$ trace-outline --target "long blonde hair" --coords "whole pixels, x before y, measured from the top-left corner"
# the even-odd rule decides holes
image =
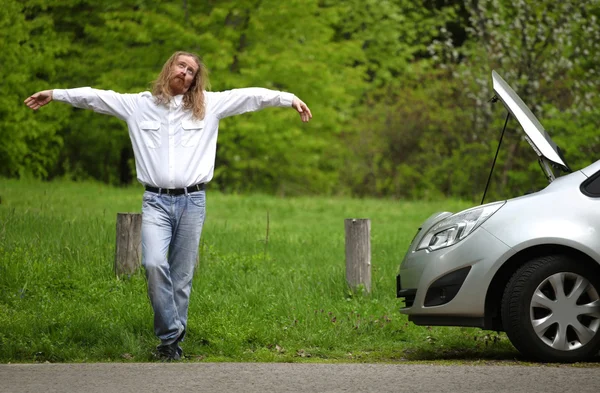
[[[172,98],[169,86],[169,79],[171,75],[171,68],[179,56],[183,55],[192,57],[198,65],[198,69],[190,86],[183,97],[184,108],[192,110],[194,119],[204,119],[205,113],[205,98],[204,91],[210,88],[210,83],[208,77],[208,70],[197,55],[189,52],[181,51],[177,51],[167,60],[157,78],[152,85],[152,93],[157,103],[162,104],[168,104]]]

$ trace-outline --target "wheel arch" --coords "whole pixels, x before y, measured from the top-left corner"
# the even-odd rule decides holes
[[[501,303],[505,287],[512,276],[519,268],[532,259],[552,255],[567,255],[573,257],[578,263],[583,264],[592,269],[596,269],[600,275],[600,266],[599,262],[579,250],[567,246],[555,244],[543,244],[541,245],[536,245],[520,251],[507,260],[496,273],[489,286],[486,294],[485,301],[484,329],[489,330],[502,331],[503,327],[501,315]]]

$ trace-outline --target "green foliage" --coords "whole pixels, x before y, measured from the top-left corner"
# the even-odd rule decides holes
[[[59,54],[64,50],[66,43],[57,37],[50,18],[44,17],[28,20],[23,16],[21,3],[13,0],[7,0],[0,9],[0,45],[2,49],[0,60],[0,176],[21,176],[27,174],[42,177],[46,177],[56,164],[63,140],[58,134],[65,112],[59,108],[55,108],[39,116],[32,116],[22,102],[32,91],[40,88],[45,80],[51,78],[54,73],[54,63],[48,60]],[[33,36],[40,37],[35,42],[29,39]]]
[[[352,193],[358,195],[373,195],[412,199],[436,199],[444,195],[459,195],[464,198],[474,200],[483,193],[491,162],[492,150],[475,139],[468,139],[475,131],[463,121],[468,110],[464,109],[464,100],[455,82],[445,72],[434,72],[430,70],[417,77],[412,83],[401,86],[391,85],[387,90],[376,92],[384,98],[372,95],[369,111],[358,119],[355,127],[362,131],[348,137],[347,142],[352,149],[352,155],[345,165],[343,181],[350,184]]]
[[[357,41],[360,45],[361,50],[356,52],[354,63],[365,68],[366,76],[371,88],[377,88],[392,85],[402,78],[404,74],[411,74],[417,56],[423,53],[439,29],[452,15],[450,7],[435,12],[428,9],[419,2],[404,0],[381,1],[375,0],[352,0],[350,1],[325,1],[329,6],[336,11],[337,18],[333,24],[336,32],[335,39],[339,41]]]
[[[557,2],[548,0],[534,2],[497,0],[483,0],[464,4],[469,16],[469,25],[465,27],[470,38],[460,47],[455,47],[450,39],[435,42],[431,49],[441,61],[441,66],[452,71],[458,78],[457,85],[470,108],[471,115],[462,119],[472,125],[473,132],[478,134],[474,143],[488,146],[495,143],[488,130],[501,129],[502,116],[486,102],[493,96],[490,73],[492,69],[498,71],[526,103],[543,124],[553,121],[551,117],[561,118],[564,129],[569,129],[568,133],[591,131],[579,139],[569,139],[560,144],[563,150],[577,151],[594,142],[598,124],[596,115],[591,115],[600,102],[598,72],[600,27],[597,22],[600,5],[599,1],[582,2],[575,0]],[[514,196],[538,188],[544,183],[531,148],[523,140],[523,132],[513,119],[510,123],[498,165],[497,187],[505,192],[494,195]],[[593,122],[582,128],[573,120],[579,116]]]
[[[567,163],[572,169],[582,168],[595,162],[600,154],[600,136],[598,132],[600,124],[600,112],[597,108],[592,112],[583,113],[578,115],[567,112],[561,112],[554,108],[550,108],[547,110],[549,117],[545,123],[546,127],[552,135],[555,142],[563,148]]]
[[[292,110],[271,109],[224,120],[221,124],[213,188],[228,192],[260,192],[282,195],[348,194],[408,198],[435,198],[446,194],[476,200],[483,191],[506,113],[501,104],[491,105],[491,69],[496,69],[516,90],[554,137],[555,132],[572,165],[595,160],[593,153],[599,149],[596,134],[598,129],[600,42],[600,1],[546,0],[535,2],[500,0],[461,1],[359,0],[261,0],[185,1],[7,0],[0,11],[0,44],[4,50],[0,62],[0,175],[14,177],[94,179],[111,184],[134,183],[133,154],[125,124],[112,118],[53,103],[34,114],[21,103],[29,95],[41,89],[89,86],[123,92],[146,91],[166,60],[176,49],[198,52],[210,69],[213,90],[258,86],[295,93],[309,105],[315,118],[303,125]],[[544,179],[517,123],[510,121],[489,192],[489,198],[511,197],[544,185]]]
[[[332,9],[320,7],[318,1],[295,0],[283,3],[273,0],[256,2],[222,2],[211,11],[209,24],[225,24],[218,32],[218,40],[225,40],[225,48],[238,48],[228,52],[205,53],[204,59],[212,70],[212,86],[216,91],[238,87],[257,86],[293,92],[304,100],[312,109],[314,117],[309,125],[303,125],[297,120],[298,115],[290,111],[268,110],[238,118],[227,119],[221,123],[219,148],[214,182],[220,189],[237,191],[258,190],[282,194],[331,193],[337,183],[336,175],[337,163],[332,163],[341,148],[334,136],[351,116],[351,112],[366,85],[362,81],[361,69],[351,66],[360,49],[357,43],[349,41],[333,42],[334,29],[328,24],[335,16]]]

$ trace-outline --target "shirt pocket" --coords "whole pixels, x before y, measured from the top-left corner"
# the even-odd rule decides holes
[[[139,121],[139,127],[141,131],[141,135],[142,139],[147,147],[152,148],[156,148],[160,147],[161,142],[160,133],[160,129],[161,123],[158,121]]]
[[[193,147],[198,146],[205,126],[204,120],[183,120],[182,123],[182,130],[183,128],[181,143],[183,147]]]

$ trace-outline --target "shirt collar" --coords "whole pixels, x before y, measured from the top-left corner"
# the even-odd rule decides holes
[[[183,98],[183,95],[177,95],[173,97],[173,101],[175,105],[176,106],[180,106],[182,102]]]

